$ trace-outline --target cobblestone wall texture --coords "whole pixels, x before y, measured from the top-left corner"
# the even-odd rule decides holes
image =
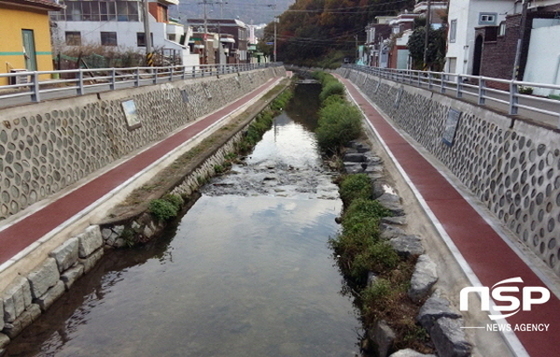
[[[378,77],[349,69],[343,69],[338,72],[352,81],[383,111],[400,127],[446,166],[468,188],[528,247],[560,276],[560,133],[515,119],[513,127],[510,118],[443,95],[399,84],[382,79],[380,84]],[[450,108],[462,111],[453,146],[444,145],[442,137]],[[478,237],[473,231],[473,238],[484,244],[483,237]]]
[[[216,77],[180,81],[148,87],[124,90],[42,103],[22,108],[0,110],[0,139],[0,221],[53,194],[142,147],[162,139],[185,124],[216,110],[258,87],[272,77],[283,74],[284,68],[269,68]],[[121,103],[130,99],[134,100],[141,126],[129,131]]]

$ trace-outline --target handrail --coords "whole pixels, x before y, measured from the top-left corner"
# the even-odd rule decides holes
[[[241,64],[219,64],[184,66],[150,67],[114,68],[79,69],[44,71],[21,71],[13,73],[0,73],[0,82],[7,78],[7,82],[13,84],[0,85],[0,105],[3,100],[15,98],[27,98],[27,102],[41,102],[43,98],[42,94],[72,90],[67,96],[81,95],[109,90],[121,89],[126,85],[135,87],[200,77],[217,76],[221,74],[245,72],[256,69],[281,66],[283,63],[243,63]],[[43,76],[56,77],[60,79],[40,80]]]
[[[348,68],[375,75],[381,78],[389,79],[399,83],[404,83],[414,86],[444,93],[448,90],[453,90],[456,98],[464,98],[464,95],[475,98],[478,105],[487,106],[488,101],[508,105],[508,115],[518,115],[519,108],[551,116],[557,116],[557,128],[560,128],[560,101],[545,97],[533,96],[521,93],[520,89],[527,87],[560,90],[560,85],[512,80],[482,76],[476,76],[463,74],[402,69],[384,68],[346,64],[342,68]],[[508,86],[508,91],[488,86],[488,81]],[[538,105],[543,103],[557,105],[557,110],[546,109]],[[519,99],[532,100],[535,104],[531,105],[519,103]]]

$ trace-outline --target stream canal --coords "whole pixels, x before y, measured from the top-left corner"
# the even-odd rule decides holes
[[[332,180],[333,174],[323,167],[312,131],[316,123],[319,85],[297,85],[294,99],[251,153],[239,164],[234,165],[230,173],[215,178],[203,187],[201,197],[172,230],[156,241],[138,248],[108,252],[98,267],[80,280],[38,320],[8,346],[7,356],[289,356],[354,356],[359,354],[360,323],[349,297],[342,294],[342,280],[326,241],[338,232],[335,219],[343,208]]]

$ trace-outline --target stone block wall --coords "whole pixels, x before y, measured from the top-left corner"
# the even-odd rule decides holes
[[[0,110],[0,194],[0,221],[17,213],[29,206],[48,197],[113,162],[149,144],[162,139],[178,128],[231,102],[276,76],[285,74],[284,68],[278,67],[221,76],[186,80],[151,86],[90,95],[41,103],[30,106]],[[121,102],[133,99],[141,126],[135,129],[128,128]]]
[[[528,247],[560,276],[560,133],[516,120],[512,123],[512,119],[477,106],[436,93],[395,83],[378,77],[353,70],[342,69],[338,72],[352,81],[382,110],[400,127],[446,166],[468,188],[476,195],[481,202]],[[451,108],[462,112],[456,134],[454,143],[451,147],[443,143],[442,138],[448,113]],[[473,239],[479,239],[474,233]]]

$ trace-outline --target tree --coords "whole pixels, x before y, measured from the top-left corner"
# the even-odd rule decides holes
[[[428,39],[428,46],[426,60],[426,68],[424,68],[425,31],[427,27],[423,26],[415,29],[409,39],[408,44],[409,53],[413,61],[413,69],[429,69],[437,71],[441,71],[445,63],[446,47],[446,39],[447,31],[446,27],[442,27],[436,30],[432,29],[429,30]]]

